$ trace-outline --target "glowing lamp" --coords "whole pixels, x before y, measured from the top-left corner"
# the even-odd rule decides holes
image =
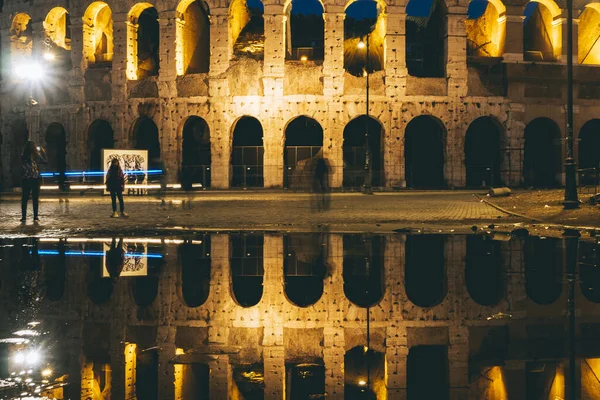
[[[53,61],[55,58],[55,54],[49,51],[45,51],[43,55],[44,59],[48,61]]]
[[[33,365],[38,363],[39,362],[41,358],[41,354],[37,351],[36,350],[33,350],[29,351],[26,357],[26,360],[29,365]]]
[[[25,355],[22,353],[17,353],[14,358],[14,361],[19,364],[22,364],[25,360]]]
[[[362,380],[359,380],[358,383],[359,386],[364,386],[366,385],[366,381]]]
[[[44,369],[41,373],[43,377],[47,377],[51,376],[53,371],[51,369],[47,368],[45,369]]]
[[[304,62],[308,61],[308,57],[306,55],[302,55],[300,59],[303,63]]]
[[[20,79],[25,79],[35,81],[41,80],[45,75],[44,70],[40,64],[35,62],[27,63],[14,67],[14,74]]]
[[[362,49],[366,47],[366,45],[364,41],[362,40],[361,39],[358,43],[357,47],[360,49]]]

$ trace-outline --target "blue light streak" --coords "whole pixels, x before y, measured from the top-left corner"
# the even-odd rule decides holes
[[[104,171],[70,171],[63,174],[66,176],[102,176],[106,175]],[[148,170],[124,171],[125,175],[152,175],[161,174],[163,171],[159,169],[151,169],[153,170]],[[40,173],[40,177],[48,177],[59,176],[62,174],[58,172],[44,172]]]
[[[99,251],[65,251],[63,255],[70,256],[81,256],[100,257],[105,255],[105,252]],[[149,254],[141,253],[124,253],[124,257],[141,258],[162,258],[163,256],[157,253],[147,253]],[[60,252],[57,250],[39,250],[38,253],[40,255],[46,255],[53,256],[60,255]]]

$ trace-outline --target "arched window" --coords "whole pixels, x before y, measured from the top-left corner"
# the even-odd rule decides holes
[[[132,7],[129,13],[129,24],[127,28],[128,51],[127,56],[127,78],[131,80],[143,79],[152,76],[158,75],[159,65],[159,41],[160,33],[157,10],[150,3],[138,3]]]
[[[467,291],[472,299],[477,303],[483,306],[493,306],[499,303],[505,294],[505,277],[502,256],[500,250],[500,243],[492,240],[487,236],[467,236],[467,240],[465,264],[465,275]]]
[[[229,11],[229,26],[230,42],[233,46],[231,54],[236,57],[241,57],[245,56],[257,59],[263,59],[264,55],[264,44],[265,40],[264,23],[263,15],[264,9],[263,3],[259,0],[232,0]]]
[[[262,297],[263,292],[264,268],[264,262],[263,251],[264,239],[263,235],[255,234],[249,235],[230,235],[230,258],[232,290],[233,296],[236,302],[243,307],[251,307],[257,304]]]
[[[552,0],[536,1],[531,0],[527,5],[524,12],[524,24],[523,41],[524,61],[534,61],[555,62],[560,56],[560,52],[562,48],[562,22],[560,24],[561,10]]]
[[[33,48],[33,33],[31,21],[31,17],[25,13],[18,13],[13,18],[10,30],[11,54],[11,60],[14,66],[15,66],[23,62],[29,62],[25,58],[31,57]]]
[[[343,186],[347,188],[355,188],[362,187],[365,181],[365,163],[366,147],[368,142],[370,156],[370,165],[372,173],[372,186],[381,186],[384,184],[383,173],[383,154],[382,145],[383,128],[379,122],[373,118],[363,115],[354,119],[347,124],[344,130],[343,155]]]
[[[344,359],[344,399],[349,400],[363,400],[385,398],[387,392],[385,382],[385,354],[363,346],[357,346],[345,352]]]
[[[231,160],[231,187],[262,187],[264,184],[264,172],[263,161],[264,157],[263,136],[263,129],[260,123],[256,118],[245,116],[239,119],[235,124],[233,130],[233,136]]]
[[[404,145],[405,173],[407,187],[422,188],[439,188],[445,186],[444,172],[445,150],[446,130],[442,122],[433,117],[422,115],[414,118],[406,127]]]
[[[197,73],[207,73],[209,70],[210,58],[210,31],[209,12],[205,3],[197,0],[182,0],[177,7],[177,23],[176,58],[176,65],[177,75]]]
[[[480,117],[472,122],[467,130],[464,144],[466,175],[466,187],[475,187],[499,186],[501,181],[501,177],[500,168],[501,164],[500,133],[500,125],[491,117]]]
[[[322,156],[323,136],[323,130],[320,124],[314,119],[304,116],[298,116],[287,124],[285,132],[284,169],[285,167],[284,182],[285,187],[296,186],[301,186],[303,181],[310,180],[314,166],[315,157]]]
[[[406,237],[405,252],[405,288],[408,299],[414,304],[420,307],[432,307],[442,302],[447,292],[447,282],[445,266],[444,243],[444,237],[440,235],[410,235]]]
[[[525,264],[525,269],[526,289],[527,295],[534,303],[546,305],[553,303],[560,297],[562,289],[562,268],[563,256],[560,242],[554,239],[534,237],[526,237],[524,258]]]
[[[160,161],[161,153],[158,128],[154,122],[149,117],[140,117],[135,123],[133,127],[133,135],[135,142],[135,148],[141,150],[148,150],[148,164],[149,168],[154,168],[158,166]]]
[[[561,152],[560,141],[561,133],[559,128],[555,122],[548,118],[537,118],[532,121],[526,126],[524,135],[525,139],[524,147],[523,176],[525,185],[536,187],[554,187],[560,184],[561,158]]]
[[[113,36],[113,25],[112,12],[109,6],[105,3],[101,1],[95,1],[89,5],[84,14],[83,20],[84,24],[83,35],[83,54],[87,61],[89,66],[97,65],[101,66],[111,63],[114,53]]]
[[[49,53],[54,57],[65,63],[69,66],[71,66],[70,54],[71,46],[71,30],[69,13],[62,7],[54,7],[48,14],[43,24],[46,39],[44,40],[45,47],[44,51]]]
[[[471,0],[469,4],[468,13],[468,18],[465,23],[467,32],[467,54],[470,56],[487,57],[499,57],[503,56],[505,38],[506,20],[506,8],[501,0]]]
[[[415,346],[410,348],[407,359],[407,400],[432,399],[447,400],[450,398],[449,387],[449,377],[448,350],[447,346],[430,345]]]
[[[105,120],[99,119],[93,122],[88,129],[88,149],[89,153],[88,164],[88,168],[93,171],[103,171],[104,169],[102,157],[102,149],[110,149],[114,148],[114,132],[109,122]]]
[[[326,272],[326,247],[324,242],[325,238],[321,235],[317,234],[295,234],[284,236],[284,277],[285,293],[288,299],[297,306],[306,307],[315,303],[320,299],[323,293],[324,284],[323,282]]]
[[[578,29],[578,60],[579,64],[600,64],[600,4],[596,3],[591,3],[586,5],[583,13],[579,16]]]
[[[344,291],[347,298],[353,303],[360,307],[371,307],[377,304],[382,299],[384,292],[384,238],[381,236],[365,236],[358,234],[347,234],[343,236],[343,247],[344,251],[343,260],[343,269]]]
[[[411,0],[406,7],[407,16],[406,23],[406,64],[409,75],[419,77],[445,77],[446,73],[447,31],[446,8],[444,0]]]
[[[579,150],[579,168],[583,169],[590,168],[600,168],[600,119],[593,119],[586,122],[581,129],[578,136]]]
[[[234,387],[233,392],[240,396],[232,398],[249,399],[264,399],[265,395],[264,375],[264,367],[263,363],[256,363],[252,364],[241,364],[232,366],[232,371]]]
[[[193,244],[190,242],[182,244],[179,248],[179,259],[181,267],[181,276],[180,280],[183,299],[187,306],[192,307],[198,307],[205,303],[209,295],[210,288],[211,266],[211,258],[210,236],[206,235],[200,240]]]
[[[292,60],[299,60],[303,61],[316,60],[323,60],[324,56],[324,30],[323,7],[319,0],[292,0],[288,5],[286,12],[287,16],[286,27],[286,58]]]
[[[344,67],[347,72],[356,76],[362,76],[367,69],[370,73],[384,69],[384,42],[386,27],[384,4],[371,0],[354,0],[346,9],[346,14],[344,22]]]
[[[184,189],[189,190],[193,188],[195,184],[205,188],[210,187],[211,181],[211,143],[209,127],[205,120],[199,117],[191,116],[186,121],[183,128],[182,159],[182,169],[180,175],[180,180]]]

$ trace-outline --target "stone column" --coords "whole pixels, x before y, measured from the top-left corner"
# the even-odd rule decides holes
[[[395,326],[397,327],[387,329],[386,346],[386,356],[388,381],[387,386],[388,398],[398,400],[406,400],[407,396],[406,392],[407,378],[407,359],[408,353],[407,334],[405,326]]]
[[[135,49],[129,48],[136,43],[132,43],[128,40],[129,30],[134,31],[137,37],[137,31],[134,26],[128,22],[126,13],[113,14],[114,38],[113,36],[114,52],[112,63],[112,98],[114,103],[124,102],[127,97],[127,74],[128,64],[127,57],[129,53],[133,56]],[[117,138],[119,134],[114,127]],[[132,71],[135,71],[132,66]]]
[[[209,362],[210,374],[209,391],[211,398],[218,399],[225,399],[229,398],[229,392],[230,386],[233,382],[232,377],[232,371],[229,355],[220,355],[217,359]]]
[[[327,123],[324,127],[323,156],[329,161],[330,173],[330,187],[338,188],[342,186],[343,182],[343,132],[345,125],[339,118],[342,114],[342,105],[338,102],[334,102],[334,104],[330,104],[329,111],[329,117]]]
[[[284,123],[280,118],[272,117],[264,124],[263,142],[264,146],[264,187],[283,187],[283,153],[285,144],[285,140],[283,130]]]
[[[567,43],[568,39],[567,30],[567,17],[564,18],[560,18],[560,22],[562,30],[561,41],[562,46],[560,58],[559,60],[561,64],[566,64],[568,55],[567,50]],[[578,65],[578,56],[579,52],[578,47],[578,27],[579,19],[573,18],[572,31],[572,49],[573,65]],[[566,14],[566,11],[563,13]]]
[[[507,185],[512,186],[519,186],[522,182],[522,170],[524,142],[525,119],[524,110],[524,105],[512,102],[510,116],[506,123],[507,149],[502,156],[502,168],[509,171],[503,174],[502,178]]]
[[[449,187],[464,187],[466,184],[466,172],[464,148],[464,131],[460,124],[458,126],[454,125],[447,126],[446,151],[446,157],[444,169],[444,175]]]
[[[384,168],[386,180],[386,186],[394,188],[402,188],[406,187],[405,172],[404,141],[404,137],[406,125],[403,121],[402,115],[402,111],[400,107],[394,107],[391,109],[390,130],[385,134],[387,151],[383,153],[384,163]],[[403,87],[405,87],[406,80],[405,77],[401,79],[404,81]]]
[[[228,34],[229,23],[228,8],[217,8],[211,10],[210,27],[210,58],[209,81],[209,93],[212,98],[229,96],[229,90],[228,81],[225,77],[220,77],[229,67],[229,48],[231,47],[229,43],[229,32]]]
[[[469,383],[468,362],[469,350],[468,339],[469,333],[467,327],[458,325],[459,326],[449,326],[449,336],[450,344],[448,350],[449,368],[450,400],[467,400],[469,392]],[[459,325],[463,321],[458,321]]]
[[[164,98],[172,98],[177,97],[176,78],[177,74],[176,55],[177,25],[176,11],[162,11],[159,15],[160,36],[159,53],[160,64],[158,81],[159,97]]]
[[[67,82],[68,87],[72,103],[80,104],[85,101],[84,86],[85,86],[84,75],[87,62],[83,56],[83,22],[78,22],[76,23],[72,23],[70,28],[71,32],[71,49],[70,54],[73,68]]]
[[[325,371],[325,388],[328,399],[337,400],[344,400],[344,357],[345,353],[344,348],[344,329],[339,326],[334,327],[324,326],[324,339],[323,352]]]
[[[213,123],[210,127],[211,143],[211,188],[225,189],[229,188],[230,182],[230,162],[232,141],[229,121],[224,117],[225,111],[221,104],[215,104],[216,109],[214,115]]]
[[[345,17],[344,8],[341,6],[328,5],[326,11],[323,15],[325,28],[324,49],[323,77],[324,81],[324,95],[327,97],[343,95],[344,87],[344,21]]]
[[[390,99],[395,99],[405,95],[406,89],[406,78],[408,74],[406,66],[405,48],[406,44],[405,28],[406,24],[406,14],[402,11],[400,7],[388,6],[388,13],[386,23],[387,31],[385,41],[385,72],[386,94]],[[397,176],[397,174],[393,174],[390,176]]]
[[[467,96],[467,89],[468,73],[466,59],[466,42],[467,36],[464,22],[466,18],[467,11],[467,7],[449,7],[447,15],[447,58],[446,75],[448,79],[448,96],[453,97]]]
[[[265,97],[273,97],[279,100],[283,95],[283,83],[285,56],[285,27],[287,16],[285,16],[282,5],[273,5],[265,5],[264,16],[264,23],[265,39],[263,81]]]
[[[523,6],[507,6],[506,13],[506,35],[503,58],[504,56],[504,62],[510,63],[521,62],[523,61],[523,25],[525,17],[523,16],[524,8]]]

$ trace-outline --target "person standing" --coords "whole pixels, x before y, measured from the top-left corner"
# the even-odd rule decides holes
[[[26,222],[27,205],[30,193],[32,198],[33,214],[33,218],[34,222],[39,222],[39,217],[38,213],[39,209],[40,179],[39,163],[47,163],[47,158],[45,150],[41,146],[36,146],[33,141],[28,141],[26,144],[22,154],[21,161],[22,192],[21,207],[22,215],[21,222]]]
[[[119,200],[120,217],[129,217],[124,211],[124,205],[123,194],[125,182],[125,178],[118,159],[114,158],[112,161],[106,176],[106,190],[110,192],[113,212],[111,216],[113,218],[118,218],[116,200]]]

